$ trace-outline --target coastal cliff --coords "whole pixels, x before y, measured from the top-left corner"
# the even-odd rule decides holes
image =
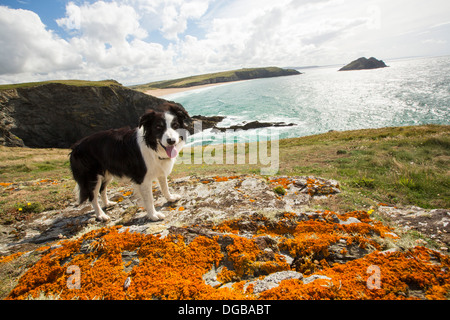
[[[276,67],[267,67],[263,68],[247,68],[236,70],[201,75],[164,81],[153,82],[141,85],[133,86],[131,88],[142,91],[154,89],[173,88],[183,88],[195,86],[219,83],[252,79],[296,75],[302,74],[300,72],[294,69],[284,69]]]
[[[93,133],[103,130],[128,126],[133,127],[137,126],[139,117],[148,109],[158,110],[159,106],[166,101],[125,87],[114,81],[106,81],[99,84],[95,82],[83,81],[75,85],[69,81],[65,83],[57,82],[39,83],[35,85],[11,87],[0,91],[0,145],[50,148],[48,147],[67,148],[81,138]]]

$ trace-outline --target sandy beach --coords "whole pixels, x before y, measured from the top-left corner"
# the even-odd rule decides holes
[[[237,82],[241,82],[239,81],[233,81],[229,82],[225,82],[208,84],[196,86],[187,87],[183,88],[176,88],[158,89],[154,89],[145,91],[144,93],[157,97],[161,97],[172,94],[182,92],[199,89],[202,88],[215,86],[227,84]],[[242,80],[240,81],[244,81],[246,80]]]

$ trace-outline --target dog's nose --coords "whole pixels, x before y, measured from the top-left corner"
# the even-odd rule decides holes
[[[176,141],[170,138],[169,139],[168,137],[167,142],[169,145],[174,145]]]

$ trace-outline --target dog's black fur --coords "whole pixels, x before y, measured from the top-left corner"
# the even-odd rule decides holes
[[[128,127],[103,131],[84,138],[73,145],[70,157],[70,164],[74,179],[78,184],[80,205],[87,200],[92,202],[95,198],[94,194],[99,178],[103,180],[99,191],[102,192],[110,180],[110,176],[126,177],[139,186],[143,183],[148,171],[153,169],[148,168],[144,159],[142,147],[139,143],[138,129],[143,128],[143,139],[146,146],[155,152],[161,152],[159,145],[165,150],[165,146],[161,142],[163,136],[167,129],[164,113],[168,112],[175,117],[171,124],[173,130],[184,129],[191,119],[186,111],[177,103],[166,103],[162,106],[168,111],[164,112],[147,111],[140,119],[138,128],[131,129]],[[180,136],[181,141],[186,139],[186,134]],[[164,160],[159,156],[160,161]]]

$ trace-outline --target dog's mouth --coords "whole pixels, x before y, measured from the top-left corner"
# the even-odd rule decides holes
[[[175,145],[168,146],[164,146],[161,142],[160,140],[159,142],[161,146],[166,152],[166,153],[169,158],[174,158],[178,155],[178,151],[176,150]]]

